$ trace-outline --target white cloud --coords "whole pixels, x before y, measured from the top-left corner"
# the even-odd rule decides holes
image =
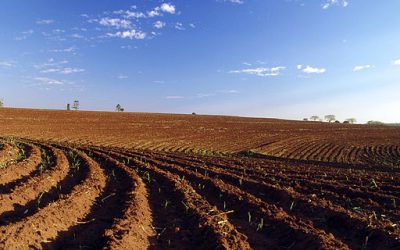
[[[0,61],[0,67],[5,68],[10,68],[15,66],[15,63],[10,61]]]
[[[195,95],[199,98],[202,98],[214,96],[217,94],[215,93],[199,93]]]
[[[65,83],[65,81],[63,80],[58,80],[45,77],[36,77],[32,79],[37,80],[35,81],[39,82],[39,85],[64,85]]]
[[[85,71],[84,69],[76,68],[64,68],[58,72],[61,72],[59,73],[66,74],[70,74],[83,72]]]
[[[61,65],[67,64],[70,63],[66,60],[64,60],[57,62],[53,59],[55,58],[49,58],[46,63],[39,64],[35,64],[34,67],[37,69],[46,69],[50,68],[59,67]]]
[[[34,34],[34,30],[31,29],[26,31],[21,32],[21,35],[15,38],[15,40],[19,41],[27,39],[29,37]]]
[[[188,25],[192,28],[196,28],[196,25],[192,23],[191,23]]]
[[[333,6],[337,6],[346,7],[349,5],[349,1],[347,0],[325,0],[325,3],[322,4],[322,7],[323,9],[327,9]]]
[[[117,78],[121,80],[126,79],[128,79],[128,76],[120,74],[120,75],[117,76]]]
[[[154,8],[156,9],[147,12],[147,15],[150,17],[160,16],[161,14],[159,11],[159,7]]]
[[[303,70],[301,71],[308,74],[321,74],[326,72],[326,69],[324,68],[316,68],[309,66],[305,66],[305,67],[301,65],[297,65],[297,69],[299,70]]]
[[[137,18],[135,19],[141,18],[145,18],[146,16],[144,13],[140,12],[133,12],[128,10],[126,11],[125,12],[124,17],[127,18]]]
[[[393,64],[396,65],[400,65],[400,59],[398,59],[394,61]]]
[[[65,67],[67,68],[50,68],[42,70],[41,73],[59,73],[68,75],[70,74],[83,72],[86,70],[77,68]]]
[[[126,29],[131,27],[131,22],[128,20],[116,18],[113,18],[105,17],[100,19],[99,24],[104,26],[113,27],[118,28],[116,29],[124,28]]]
[[[86,38],[85,37],[79,34],[75,33],[71,35],[71,38],[80,39]]]
[[[54,22],[54,20],[48,19],[42,19],[44,20],[39,20],[35,23],[41,25],[46,25],[53,24]]]
[[[161,28],[165,27],[166,23],[161,21],[157,21],[154,23],[154,27],[158,29],[163,29]]]
[[[76,47],[67,47],[69,48],[61,49],[57,49],[49,50],[49,52],[60,53],[64,52],[69,53],[74,53],[76,51]]]
[[[182,23],[178,22],[175,24],[175,29],[183,31],[181,30],[185,30],[185,29]]]
[[[216,0],[220,2],[220,1],[233,3],[234,4],[242,4],[245,2],[242,0]]]
[[[246,74],[255,75],[263,77],[270,76],[276,76],[280,75],[282,70],[286,69],[286,67],[278,66],[280,67],[266,68],[262,67],[256,68],[252,68],[237,70],[230,71],[230,73],[235,73]]]
[[[361,71],[367,69],[371,68],[373,66],[369,65],[359,65],[361,66],[356,66],[353,68],[353,72]]]
[[[162,12],[171,14],[175,14],[176,12],[176,8],[173,4],[169,3],[164,3],[157,7],[156,7],[152,10],[147,12],[148,17],[151,17],[162,16]]]
[[[163,3],[160,7],[161,11],[172,14],[175,14],[176,10],[175,6],[173,4],[169,3]]]
[[[106,34],[110,37],[117,37],[125,39],[129,39],[134,40],[132,39],[142,40],[146,38],[147,34],[145,32],[134,30],[136,29],[132,29],[130,30],[125,31],[121,32],[111,33]]]
[[[169,99],[184,99],[184,97],[182,96],[167,96],[164,98]]]

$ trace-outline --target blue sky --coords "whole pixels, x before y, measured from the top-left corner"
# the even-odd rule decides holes
[[[400,2],[395,0],[378,1],[374,0],[175,0],[168,1],[148,0],[84,0],[2,0],[0,4],[0,99],[4,100],[6,106],[63,109],[77,98],[85,110],[113,110],[118,102],[128,111],[215,114],[301,119],[313,115],[336,114],[338,119],[354,117],[360,122],[375,120],[390,122],[400,122]]]

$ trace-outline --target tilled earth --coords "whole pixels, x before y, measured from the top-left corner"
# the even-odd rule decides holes
[[[2,165],[0,172],[0,249],[26,248],[109,249],[292,249],[396,249],[400,247],[400,185],[400,175],[396,169],[348,168],[288,162],[247,156],[203,156],[180,153],[168,153],[64,144],[57,144],[32,140],[3,138]],[[15,152],[9,154],[3,151]]]
[[[261,119],[134,114],[123,114],[121,124],[112,125],[118,120],[116,114],[107,113],[13,110],[0,111],[0,119],[5,125],[0,130],[0,249],[270,249],[400,249],[400,180],[398,128],[376,126],[372,127],[352,125],[320,124]],[[185,130],[169,134],[174,119]],[[74,125],[68,123],[69,115],[82,122]],[[195,136],[196,125],[205,128]],[[314,138],[306,128],[314,128]],[[147,123],[139,121],[147,116]],[[114,131],[124,126],[127,130]]]

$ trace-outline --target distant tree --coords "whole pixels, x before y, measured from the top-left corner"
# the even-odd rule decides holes
[[[338,120],[336,120],[335,123],[340,123],[340,121]]]
[[[303,118],[303,121],[309,121],[309,119],[307,118]]]
[[[352,124],[356,123],[356,119],[354,118],[349,118],[344,121],[346,121],[351,124]]]
[[[345,124],[350,124],[350,122],[346,120],[342,123]]]
[[[4,103],[1,99],[0,101],[0,107],[1,109],[4,105]]]
[[[67,103],[67,111],[70,111],[71,110],[70,103]]]
[[[196,113],[194,112],[192,112],[192,115],[196,115]]]
[[[75,100],[72,107],[74,110],[79,110],[79,104],[80,106],[79,101],[80,100]]]
[[[371,120],[372,121],[368,121],[367,124],[370,125],[383,125],[384,123],[379,121],[375,121]]]
[[[324,117],[326,121],[331,122],[335,121],[336,120],[336,116],[334,115],[325,115],[325,117]]]
[[[116,111],[119,112],[124,112],[124,108],[119,104],[117,104],[116,107]]]
[[[310,120],[315,121],[316,121],[320,120],[319,116],[313,115],[315,116],[311,116],[310,119]]]

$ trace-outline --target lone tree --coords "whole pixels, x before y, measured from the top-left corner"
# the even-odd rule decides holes
[[[1,109],[4,105],[4,104],[3,100],[0,100],[0,107]]]
[[[67,111],[70,111],[71,110],[70,103],[67,103]]]
[[[316,121],[320,120],[319,116],[313,115],[315,116],[311,116],[310,119],[310,120],[315,121]]]
[[[74,110],[78,110],[79,108],[79,100],[75,100],[72,107]]]
[[[116,111],[119,112],[124,112],[124,108],[119,104],[117,104],[116,107]]]
[[[344,121],[346,121],[351,124],[352,124],[356,123],[356,119],[354,118],[349,118]]]
[[[324,117],[326,121],[330,122],[330,123],[336,120],[336,119],[335,115],[325,115],[325,117]]]

